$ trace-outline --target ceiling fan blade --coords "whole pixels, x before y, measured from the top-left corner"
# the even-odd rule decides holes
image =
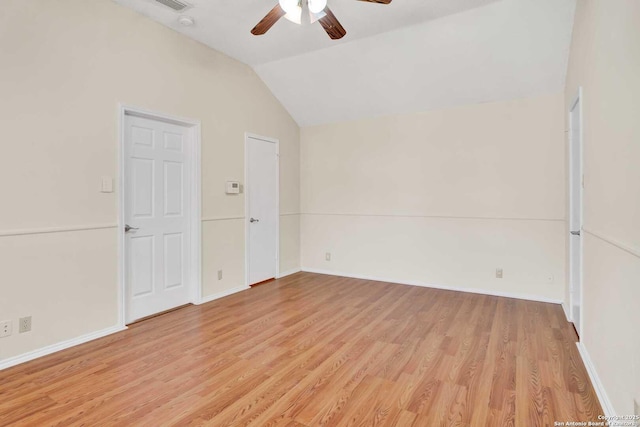
[[[360,1],[376,3],[381,4],[390,4],[392,0],[358,0]]]
[[[329,8],[327,7],[323,10],[327,15],[319,19],[319,21],[322,26],[331,39],[336,40],[341,38],[346,35],[346,31]]]
[[[266,33],[280,18],[286,14],[279,3],[250,31],[254,35],[262,35]]]

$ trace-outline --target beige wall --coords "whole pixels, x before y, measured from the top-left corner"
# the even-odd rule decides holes
[[[579,86],[584,86],[585,133],[585,264],[583,340],[617,413],[632,413],[634,397],[640,400],[640,309],[640,226],[640,171],[639,82],[640,68],[640,4],[634,0],[579,0],[565,96],[559,95],[306,128],[301,131],[250,68],[107,0],[4,0],[0,23],[0,125],[3,149],[0,158],[0,321],[33,315],[33,332],[0,339],[0,360],[113,326],[117,321],[117,194],[99,193],[100,176],[117,176],[117,106],[118,102],[203,121],[203,295],[214,295],[243,285],[244,263],[243,198],[224,195],[224,181],[243,178],[243,135],[245,131],[281,139],[281,272],[304,268],[438,285],[567,301],[565,281],[565,157],[563,117]],[[496,267],[504,268],[504,280],[494,278]],[[224,270],[224,280],[217,281],[218,269]],[[325,252],[332,252],[332,261],[325,261]]]
[[[563,105],[562,93],[538,98],[387,117],[301,129],[301,255],[303,268],[402,281],[536,297],[562,301],[565,285],[564,246],[565,191],[564,186],[565,167]],[[495,268],[504,269],[504,279],[495,279]],[[325,252],[332,252],[332,261],[325,261]]]
[[[41,347],[113,326],[117,321],[117,194],[100,194],[100,176],[117,176],[117,107],[119,102],[164,113],[202,121],[203,287],[204,297],[244,285],[244,259],[243,198],[224,195],[224,182],[229,179],[244,179],[244,132],[279,138],[281,158],[281,272],[299,268],[299,128],[250,68],[108,0],[4,0],[0,19],[0,126],[2,130],[2,155],[0,159],[0,320],[13,319],[15,328],[18,317],[33,315],[33,332],[0,339],[0,361]],[[40,235],[46,228],[111,227]],[[224,269],[224,280],[218,282],[216,272]],[[17,230],[27,231],[26,235],[8,236]]]
[[[565,96],[566,112],[577,93],[579,85],[583,87],[584,129],[585,200],[584,219],[584,273],[583,342],[617,414],[633,414],[633,398],[640,402],[640,307],[640,169],[640,111],[638,104],[640,96],[640,4],[637,0],[578,0]]]

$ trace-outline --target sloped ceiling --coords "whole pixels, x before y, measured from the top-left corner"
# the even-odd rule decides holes
[[[393,0],[391,4],[384,5],[353,0],[328,0],[328,5],[346,29],[348,33],[343,39],[336,41],[330,39],[319,24],[300,26],[281,18],[264,36],[253,36],[250,31],[278,2],[278,0],[180,0],[193,6],[182,13],[195,19],[195,26],[185,27],[178,23],[179,14],[154,0],[113,0],[118,3],[134,9],[148,17],[249,65],[256,65],[346,43],[355,40],[442,17],[485,5],[498,0]]]
[[[483,7],[329,48],[256,66],[255,70],[301,126],[306,126],[399,113],[416,112],[462,105],[530,97],[559,92],[563,89],[569,52],[575,0],[504,0]]]
[[[462,105],[530,97],[558,92],[563,90],[576,0],[395,0],[389,5],[369,4],[354,0],[329,0],[329,5],[349,32],[341,41],[331,41],[318,25],[300,26],[282,19],[264,36],[252,36],[249,31],[275,4],[278,0],[188,0],[194,6],[185,13],[197,20],[194,27],[186,28],[177,23],[178,14],[152,0],[114,0],[190,37],[251,65],[301,127],[399,113],[416,112]]]

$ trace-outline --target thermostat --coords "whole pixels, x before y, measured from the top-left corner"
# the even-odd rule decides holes
[[[226,184],[226,194],[239,194],[240,192],[240,186],[239,182],[235,181],[227,181]]]

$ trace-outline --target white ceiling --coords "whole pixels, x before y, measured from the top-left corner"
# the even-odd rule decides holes
[[[278,0],[190,0],[194,7],[187,13],[196,19],[196,27],[185,29],[176,23],[176,13],[150,0],[115,0],[212,47],[251,65],[300,126],[306,126],[385,115],[536,96],[559,92],[564,86],[576,0],[394,0],[391,5],[369,4],[354,0],[329,0],[329,5],[349,33],[341,41],[331,41],[317,23],[302,28],[282,18],[265,36],[252,36],[249,31]]]
[[[282,18],[264,36],[253,36],[250,31],[278,2],[278,0],[181,0],[193,5],[183,14],[194,18],[196,24],[192,27],[185,27],[179,24],[177,18],[181,15],[153,0],[115,0],[116,2],[134,9],[146,16],[228,55],[250,65],[255,65],[301,54],[314,50],[331,47],[354,40],[463,11],[471,8],[488,4],[498,0],[394,0],[388,5],[370,3],[354,0],[328,0],[328,5],[347,31],[347,35],[339,41],[330,40],[319,23],[304,26],[300,26]]]

